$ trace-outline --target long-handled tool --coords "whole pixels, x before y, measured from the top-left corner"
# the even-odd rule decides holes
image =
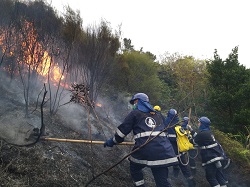
[[[41,137],[40,140],[49,141],[67,142],[78,143],[94,144],[102,144],[102,145],[106,142],[104,141],[99,141],[85,140],[69,139],[52,138]],[[134,145],[134,142],[123,142],[118,144],[116,145]]]

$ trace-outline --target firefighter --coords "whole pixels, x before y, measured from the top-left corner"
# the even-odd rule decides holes
[[[144,187],[143,168],[147,167],[151,168],[152,173],[154,177],[155,181],[157,187],[171,187],[171,185],[168,181],[168,167],[178,164],[178,160],[175,154],[172,146],[164,132],[159,133],[165,129],[164,122],[160,114],[155,111],[151,105],[150,105],[148,96],[144,93],[137,93],[130,99],[130,104],[134,105],[134,110],[131,111],[124,120],[118,127],[114,136],[106,141],[103,146],[113,147],[115,144],[123,142],[125,137],[132,131],[134,135],[135,142],[135,146],[133,148],[131,156],[129,157],[130,165],[130,173],[136,187]],[[153,138],[155,139],[145,144],[143,143]],[[138,149],[137,151],[133,152],[134,149]],[[153,137],[158,136],[155,138]]]
[[[154,111],[155,110],[159,112],[161,112],[161,107],[159,105],[155,105],[154,107]]]
[[[155,105],[154,108],[155,111],[159,113],[162,117],[163,121],[165,121],[165,117],[163,115],[161,111],[161,107],[159,105]]]
[[[170,109],[167,114],[167,117],[165,123],[169,128],[167,130],[167,135],[174,149],[175,153],[178,157],[179,165],[175,166],[173,166],[173,176],[177,178],[179,174],[180,170],[185,178],[188,185],[188,187],[195,187],[196,185],[196,183],[193,177],[190,169],[186,163],[187,163],[187,156],[189,156],[185,153],[187,152],[179,153],[177,143],[177,138],[175,128],[175,123],[176,125],[179,121],[179,118],[176,110],[174,109]]]
[[[223,169],[222,163],[225,161],[226,157],[225,153],[222,148],[218,141],[215,138],[210,128],[211,122],[208,117],[202,117],[198,119],[199,124],[198,122],[199,131],[196,133],[189,124],[187,128],[191,131],[192,137],[193,137],[192,142],[198,145],[200,149],[200,153],[202,161],[202,166],[205,168],[206,178],[209,183],[211,187],[226,187],[228,182],[225,176]]]
[[[198,149],[197,145],[194,145],[194,149],[190,149],[188,152],[189,158],[189,164],[192,174],[195,175],[196,173],[196,163],[195,158],[197,157],[198,153]],[[189,135],[190,133],[191,132],[187,129],[187,125],[189,124],[189,118],[187,117],[183,117],[183,124],[180,126],[185,130],[186,130]],[[190,135],[189,139],[193,138]]]

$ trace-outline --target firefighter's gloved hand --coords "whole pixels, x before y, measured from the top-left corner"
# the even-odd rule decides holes
[[[114,147],[112,146],[117,144],[113,141],[113,138],[108,139],[104,144],[104,147],[108,146],[109,147]]]
[[[189,125],[187,125],[187,129],[190,131],[193,131],[192,127]]]

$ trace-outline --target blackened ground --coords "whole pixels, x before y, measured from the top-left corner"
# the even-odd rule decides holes
[[[0,187],[82,187],[95,176],[106,170],[124,158],[130,152],[131,147],[122,145],[111,148],[104,148],[103,145],[94,144],[94,145],[79,143],[40,141],[34,145],[30,146],[18,146],[13,144],[25,145],[34,141],[33,136],[30,136],[34,127],[40,127],[40,113],[39,109],[28,118],[24,118],[24,104],[21,98],[22,94],[22,90],[16,91],[6,89],[6,87],[0,86],[0,148]],[[104,140],[112,136],[115,128],[118,124],[113,124],[106,118],[97,119],[94,117],[88,117],[85,111],[80,112],[78,106],[71,106],[73,113],[65,109],[65,111],[56,115],[52,119],[49,115],[48,108],[44,107],[44,123],[46,126],[46,137],[76,139],[90,139],[90,133],[94,140]],[[125,160],[109,171],[103,174],[90,183],[88,187],[132,187],[133,185],[129,172],[129,162],[126,158]],[[229,169],[229,187],[245,187],[250,186],[248,174],[242,174],[238,167],[233,163]],[[204,170],[200,165],[200,161],[197,157],[197,174],[194,176],[197,182],[197,187],[209,187],[205,177]],[[170,168],[169,179],[173,187],[185,187],[184,179],[181,174],[177,179],[172,176],[172,169]],[[152,175],[149,169],[145,169],[145,179],[147,187],[155,187]],[[34,104],[33,109],[36,109]]]
[[[116,146],[112,148],[105,148],[101,145],[93,145],[78,143],[41,141],[31,147],[23,147],[13,146],[1,141],[0,166],[0,186],[27,186],[46,187],[51,186],[55,187],[59,186],[66,187],[83,186],[95,175],[101,173],[122,159],[129,152],[130,148],[129,146]],[[117,166],[99,177],[88,186],[92,187],[132,187],[133,185],[130,177],[128,160],[126,159]],[[51,128],[47,126],[47,131],[51,137],[77,139],[82,139],[83,135],[76,132],[60,124],[62,122],[58,119],[50,123]],[[232,165],[230,173],[230,186],[235,187],[246,187],[250,185],[242,185],[239,181],[246,182],[247,179],[240,175],[240,171],[238,171],[236,167]],[[208,183],[206,182],[203,168],[199,166],[195,177],[198,187],[209,187]],[[173,187],[184,187],[185,185],[182,175],[180,174],[179,178],[174,178],[172,175],[172,170],[170,167],[170,181]],[[145,169],[145,179],[148,187],[155,187],[150,169]],[[199,160],[197,160],[197,165],[201,164]]]

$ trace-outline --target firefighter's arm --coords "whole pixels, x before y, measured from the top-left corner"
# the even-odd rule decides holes
[[[197,144],[195,140],[195,138],[197,134],[193,129],[191,126],[192,125],[187,125],[187,129],[190,131],[191,135],[191,137],[189,137],[189,141],[193,144],[195,144],[193,145]]]
[[[193,129],[191,126],[192,125],[187,125],[187,129],[192,133]]]

